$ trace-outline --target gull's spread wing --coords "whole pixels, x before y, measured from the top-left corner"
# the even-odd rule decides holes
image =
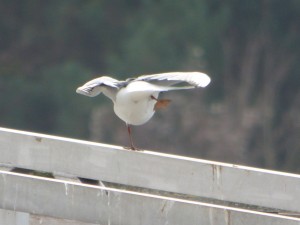
[[[137,78],[133,80],[138,81],[144,81],[155,84],[161,86],[169,86],[182,83],[186,83],[193,87],[205,87],[209,84],[211,80],[209,76],[203,73],[199,72],[170,72],[168,73],[163,73],[159,74],[147,75],[140,76]]]
[[[82,86],[78,88],[77,88],[76,92],[80,94],[85,95],[90,97],[94,97],[101,93],[104,90],[101,88],[108,88],[119,89],[120,86],[122,82],[119,81],[110,77],[104,76],[97,78],[92,80],[88,82]]]

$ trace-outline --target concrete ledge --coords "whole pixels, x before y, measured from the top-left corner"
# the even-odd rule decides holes
[[[211,224],[226,225],[230,224],[259,225],[293,225],[300,224],[300,219],[245,210],[197,202],[157,196],[113,189],[60,181],[53,179],[43,178],[27,175],[23,175],[2,171],[0,174],[0,208],[4,209],[60,218],[98,224],[149,225],[155,224],[159,225],[164,224],[180,225],[185,224]]]
[[[125,150],[120,147],[46,135],[1,128],[0,133],[0,164],[69,175],[146,188],[216,199],[295,212],[300,212],[300,189],[300,176],[292,174],[235,165],[170,155],[147,151],[137,152]]]
[[[0,224],[3,225],[95,225],[97,224],[85,223],[81,222],[72,220],[60,219],[55,218],[36,215],[28,214],[30,213],[19,212],[8,210],[6,210],[0,209]]]

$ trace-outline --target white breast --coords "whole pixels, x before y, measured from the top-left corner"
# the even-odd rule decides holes
[[[117,93],[115,102],[114,103],[114,110],[117,116],[121,119],[128,124],[133,125],[141,125],[147,122],[155,113],[154,108],[156,101],[151,98],[151,95],[157,98],[159,94],[159,92],[151,90],[149,87],[149,83],[143,81],[131,82],[127,87],[123,88]]]

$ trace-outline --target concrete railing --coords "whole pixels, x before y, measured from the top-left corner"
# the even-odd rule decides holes
[[[300,220],[297,216],[300,211],[300,175],[291,174],[189,158],[146,151],[135,152],[126,150],[120,147],[34,133],[0,128],[0,164],[3,169],[0,173],[0,223],[6,219],[12,217],[11,221],[15,221],[17,216],[24,218],[29,215],[27,221],[33,221],[32,217],[41,216],[51,217],[96,224],[122,224],[126,225],[143,224],[270,224],[300,224]],[[15,167],[53,173],[55,178],[51,178],[15,173],[7,170]],[[80,177],[102,181],[104,186],[87,185],[77,182],[76,177]],[[65,221],[56,224],[69,224]],[[23,223],[27,225],[32,223]]]

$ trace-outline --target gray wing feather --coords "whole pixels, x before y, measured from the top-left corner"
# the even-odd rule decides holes
[[[88,82],[82,86],[77,88],[76,92],[87,96],[92,97],[96,96],[102,92],[102,89],[100,88],[108,88],[119,89],[121,84],[124,82],[120,81],[119,81],[110,77],[104,76],[92,80]]]
[[[177,84],[184,82],[194,87],[205,87],[209,84],[211,80],[209,76],[203,73],[199,72],[172,72],[168,73],[165,73],[149,75],[144,75],[140,76],[134,80],[152,82],[158,85],[164,85],[169,86]]]

